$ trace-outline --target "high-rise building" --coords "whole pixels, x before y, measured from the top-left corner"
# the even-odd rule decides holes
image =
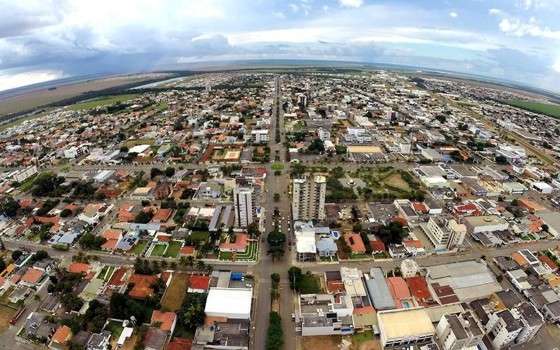
[[[294,179],[293,184],[292,212],[294,220],[309,220],[314,219],[321,220],[325,220],[325,210],[326,178],[323,176],[306,176],[306,177]]]
[[[253,196],[253,188],[249,187],[243,187],[236,185],[234,189],[233,195],[234,199],[235,219],[235,225],[241,228],[245,228],[253,223],[255,214],[254,215]]]

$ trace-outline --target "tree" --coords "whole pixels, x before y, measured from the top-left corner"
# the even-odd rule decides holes
[[[150,175],[150,176],[152,179],[163,174],[163,173],[159,168],[153,167],[155,168],[151,168]]]
[[[17,261],[23,254],[23,252],[19,250],[16,250],[12,252],[11,256],[13,261]]]
[[[165,170],[165,175],[168,177],[172,177],[175,173],[175,168],[171,167],[167,167]]]
[[[19,203],[13,198],[13,197],[10,196],[3,198],[1,202],[0,203],[0,215],[4,215],[11,218],[15,217],[17,214],[17,212],[20,207]]]
[[[280,201],[280,194],[278,193],[274,193],[273,198],[274,201],[276,202]]]
[[[393,222],[381,227],[377,234],[380,239],[387,245],[392,243],[397,244],[401,243],[403,238],[405,237],[406,233],[402,225],[398,222]]]
[[[43,260],[49,258],[49,254],[44,250],[39,250],[34,254],[30,260],[33,262],[35,262]]]
[[[302,274],[302,270],[296,266],[292,266],[288,271],[290,286],[291,290],[296,290],[299,281],[300,281]]]
[[[196,328],[204,323],[204,309],[206,302],[207,294],[203,293],[188,293],[184,300],[183,304],[179,313],[179,320],[187,330],[194,332]]]
[[[269,325],[267,333],[266,350],[279,350],[283,348],[284,342],[283,337],[283,333],[280,315],[276,312],[272,311],[274,312],[270,312],[269,321]]]
[[[136,216],[134,220],[135,223],[147,224],[152,219],[153,215],[151,211],[149,211],[141,210]]]
[[[103,237],[94,235],[94,234],[88,232],[82,235],[78,242],[83,249],[88,249],[99,250],[101,247],[106,241],[107,240]]]
[[[314,154],[320,154],[324,153],[325,149],[323,141],[321,139],[317,138],[318,139],[314,139],[309,146],[308,145],[307,151]]]
[[[337,145],[336,144],[335,149],[336,154],[341,155],[343,155],[347,153],[347,147],[343,145]]]
[[[4,271],[6,267],[6,265],[5,261],[1,258],[0,259],[0,272]]]

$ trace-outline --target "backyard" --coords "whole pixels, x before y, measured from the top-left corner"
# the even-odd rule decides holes
[[[247,249],[244,253],[239,253],[235,254],[235,261],[255,261],[257,260],[258,252],[258,243],[256,242],[250,242],[250,243]],[[230,252],[220,252],[219,255],[219,259],[222,260],[233,260],[234,258],[234,254]]]
[[[149,242],[145,240],[141,240],[143,241],[140,241],[133,247],[132,252],[135,255],[139,256],[143,254]]]

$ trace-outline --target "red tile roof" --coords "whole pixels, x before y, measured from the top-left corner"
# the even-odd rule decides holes
[[[406,279],[406,282],[412,295],[421,303],[424,303],[432,299],[432,296],[430,292],[426,281],[424,277],[420,276],[411,277]]]
[[[386,251],[386,247],[383,241],[379,240],[371,240],[370,239],[369,244],[373,252],[382,252]]]
[[[219,249],[222,250],[239,252],[243,252],[247,249],[249,236],[245,233],[236,233],[235,236],[235,240],[233,243],[229,242],[225,242],[220,244]]]
[[[158,277],[153,275],[133,274],[128,282],[134,285],[129,292],[129,296],[139,299],[144,299],[148,297],[152,296],[153,292],[154,292],[151,286],[157,281]]]
[[[68,267],[68,272],[73,273],[80,273],[87,274],[89,271],[91,267],[89,264],[85,263],[73,262],[75,263],[71,263]]]
[[[164,312],[157,310],[153,310],[153,312],[151,318],[151,324],[153,325],[156,323],[160,323],[159,328],[163,331],[167,331],[167,332],[171,331],[174,325],[177,315],[173,312]]]
[[[208,290],[210,282],[210,278],[209,276],[201,275],[190,275],[188,278],[188,284],[189,288],[194,289],[204,290]]]
[[[356,233],[345,233],[344,235],[344,239],[348,245],[351,249],[353,253],[365,253],[366,251],[365,245],[360,235]]]
[[[28,268],[24,275],[21,277],[21,281],[26,282],[32,284],[38,283],[44,275],[44,271],[33,268]]]
[[[173,340],[169,342],[166,348],[166,350],[191,350],[192,344],[192,340],[184,338],[174,338]]]
[[[64,344],[68,341],[69,341],[72,335],[71,329],[68,326],[64,325],[59,327],[58,327],[52,337],[52,342],[59,344]]]

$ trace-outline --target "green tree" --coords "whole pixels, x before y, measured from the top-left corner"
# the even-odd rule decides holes
[[[269,321],[269,326],[267,331],[266,348],[268,350],[281,350],[284,344],[283,333],[280,315],[276,312],[272,311],[274,312],[270,312]]]

